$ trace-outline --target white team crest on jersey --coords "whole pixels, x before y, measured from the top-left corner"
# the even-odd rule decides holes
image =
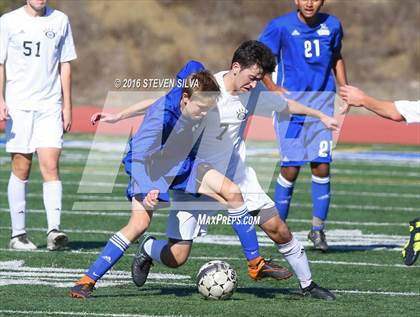
[[[326,25],[324,24],[320,24],[320,28],[317,32],[319,36],[328,36],[330,35],[330,31]]]
[[[299,36],[300,35],[299,31],[295,29],[291,34],[293,36]]]
[[[244,121],[247,115],[248,111],[248,110],[244,108],[241,108],[236,111],[237,117],[238,120],[243,121]]]
[[[46,29],[45,31],[44,29],[44,34],[45,34],[47,38],[51,39],[55,38],[56,34],[57,33],[53,31],[55,30],[50,29]]]

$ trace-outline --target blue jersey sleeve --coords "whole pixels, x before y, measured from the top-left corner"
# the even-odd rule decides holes
[[[259,37],[259,41],[263,43],[270,48],[275,56],[277,57],[279,53],[280,49],[282,45],[281,40],[281,27],[277,24],[277,19],[273,19],[275,20],[270,21]]]

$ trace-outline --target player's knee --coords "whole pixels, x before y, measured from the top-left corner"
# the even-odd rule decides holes
[[[232,183],[229,187],[229,189],[224,195],[224,197],[230,207],[235,208],[239,207],[239,206],[243,205],[244,202],[243,197],[238,186],[237,185]]]

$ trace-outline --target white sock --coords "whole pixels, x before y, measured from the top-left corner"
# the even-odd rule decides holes
[[[53,230],[59,230],[60,225],[62,202],[62,185],[61,181],[50,181],[43,183],[43,199],[47,217],[48,229],[47,233]]]
[[[12,237],[14,237],[26,233],[25,221],[26,217],[26,193],[28,180],[22,180],[20,179],[12,173],[11,173],[8,185],[8,199],[11,219],[12,233]]]
[[[287,243],[283,244],[277,244],[278,250],[284,257],[291,267],[295,273],[299,281],[302,288],[304,288],[310,285],[312,281],[312,278],[310,269],[306,254],[303,246],[298,240],[293,237],[292,240]]]
[[[145,252],[155,261],[159,263],[162,263],[161,258],[161,253],[164,247],[167,245],[168,241],[166,240],[159,240],[149,239],[149,240],[145,242],[144,247]]]

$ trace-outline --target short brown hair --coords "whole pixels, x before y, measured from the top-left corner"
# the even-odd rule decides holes
[[[192,73],[192,74],[188,76],[185,82],[185,87],[183,87],[183,93],[187,94],[190,99],[193,95],[197,97],[202,97],[216,99],[220,96],[220,88],[215,78],[208,70],[204,70],[196,73]]]

